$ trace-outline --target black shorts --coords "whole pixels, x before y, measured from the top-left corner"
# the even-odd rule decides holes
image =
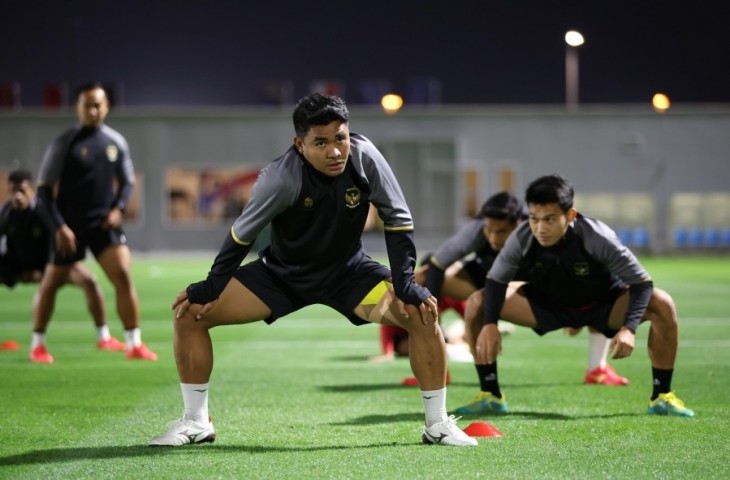
[[[476,289],[480,289],[484,288],[487,274],[489,269],[485,267],[484,262],[479,258],[475,258],[463,264],[463,269],[468,275],[470,279],[476,288]]]
[[[391,277],[391,272],[384,266],[372,260],[363,261],[355,268],[347,272],[339,279],[332,282],[333,288],[326,296],[313,296],[293,288],[283,279],[277,276],[264,264],[263,260],[261,258],[237,268],[234,277],[255,294],[272,312],[272,316],[263,320],[269,324],[288,314],[310,305],[319,304],[329,306],[346,317],[355,325],[362,325],[368,322],[356,316],[353,312],[371,290],[381,281]]]
[[[624,290],[618,289],[610,290],[605,297],[590,304],[579,308],[569,308],[555,303],[548,299],[539,291],[528,283],[521,287],[521,291],[526,296],[537,322],[537,327],[532,329],[539,335],[543,335],[549,332],[566,327],[579,328],[587,326],[594,328],[603,334],[608,338],[612,338],[618,330],[610,328],[608,324],[611,311],[617,299]]]
[[[92,228],[77,228],[71,227],[76,236],[77,244],[77,249],[75,255],[66,256],[62,256],[55,250],[53,254],[52,263],[59,266],[67,266],[72,264],[85,258],[86,250],[88,248],[96,258],[108,247],[114,245],[126,245],[126,236],[121,228],[103,229],[101,226]]]

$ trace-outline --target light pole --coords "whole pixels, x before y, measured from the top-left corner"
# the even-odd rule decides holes
[[[584,45],[584,38],[581,33],[572,30],[565,33],[566,51],[565,60],[566,82],[566,106],[570,109],[576,109],[579,102],[579,64],[577,47]]]

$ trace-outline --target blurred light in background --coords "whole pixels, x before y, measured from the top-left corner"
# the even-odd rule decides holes
[[[667,95],[660,93],[656,93],[652,98],[652,105],[655,111],[662,113],[669,109],[671,105],[671,103]]]
[[[396,114],[400,110],[403,105],[403,100],[401,96],[396,94],[387,94],[382,97],[381,101],[381,105],[385,112],[386,113],[392,115]]]
[[[584,44],[584,38],[580,32],[572,30],[565,33],[565,41],[569,46],[574,47],[580,46]]]

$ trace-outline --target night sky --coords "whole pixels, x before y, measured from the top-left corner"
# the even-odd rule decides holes
[[[72,91],[81,82],[100,80],[115,86],[121,105],[222,106],[261,103],[263,86],[289,82],[294,100],[309,92],[312,82],[322,80],[338,81],[349,104],[367,101],[362,85],[389,87],[409,100],[413,86],[436,81],[440,86],[440,101],[445,104],[559,104],[565,102],[565,30],[577,29],[587,38],[580,50],[580,103],[645,103],[658,91],[667,94],[674,104],[689,102],[730,102],[730,8],[726,2],[621,0],[547,1],[465,1],[304,1],[124,0],[55,2],[34,0],[3,0],[0,34],[0,84],[20,82],[22,106],[41,106],[45,84],[65,82]]]

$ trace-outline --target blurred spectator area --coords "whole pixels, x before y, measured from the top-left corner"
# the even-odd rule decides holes
[[[669,230],[668,238],[671,238],[673,247],[680,249],[713,248],[730,248],[730,193],[676,193],[671,197],[668,226]]]
[[[599,193],[595,194],[576,194],[574,204],[578,211],[586,216],[599,219],[608,225],[614,230],[621,241],[630,248],[639,249],[649,249],[657,233],[657,227],[655,207],[653,198],[649,194],[637,193],[611,194],[606,193]]]
[[[730,248],[730,193],[693,193],[681,192],[671,195],[669,206],[666,238],[670,239],[672,248],[677,250]],[[587,216],[599,219],[610,226],[624,244],[634,249],[651,249],[657,237],[656,209],[652,198],[649,194],[637,193],[614,194],[610,193],[598,193],[596,194],[575,194],[575,205],[579,212]]]
[[[238,217],[250,196],[252,187],[259,173],[259,169],[206,168],[202,169],[188,168],[172,168],[167,170],[166,177],[166,189],[168,193],[168,219],[170,224],[189,224],[222,223],[227,222]]]

